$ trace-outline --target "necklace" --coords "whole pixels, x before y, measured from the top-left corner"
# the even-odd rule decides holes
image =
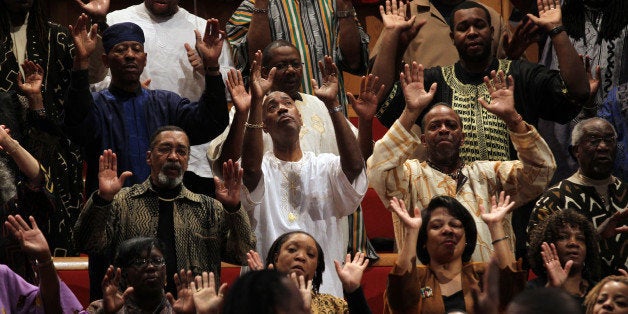
[[[427,162],[429,166],[435,169],[440,172],[449,176],[454,180],[458,181],[458,180],[461,175],[461,171],[464,166],[464,162],[460,161],[458,166],[453,171],[449,172],[449,173],[443,170],[428,159]]]
[[[283,162],[279,161],[278,168],[282,175],[281,190],[281,205],[282,211],[286,216],[289,222],[293,223],[298,220],[301,206],[302,190],[301,181],[301,176],[302,160],[295,162]]]

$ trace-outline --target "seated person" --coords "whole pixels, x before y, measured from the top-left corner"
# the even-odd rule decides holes
[[[612,175],[615,159],[617,155],[617,134],[611,124],[602,118],[595,117],[578,122],[572,131],[570,153],[577,161],[579,168],[575,173],[544,192],[535,204],[528,226],[528,231],[532,230],[537,224],[546,219],[553,213],[569,208],[585,216],[593,225],[599,237],[599,254],[601,261],[601,277],[614,274],[620,268],[626,268],[628,264],[628,252],[626,245],[628,238],[628,184]]]
[[[470,313],[474,308],[473,289],[477,290],[483,274],[487,267],[487,263],[470,261],[477,239],[477,230],[472,216],[464,206],[454,198],[447,196],[435,196],[422,212],[415,206],[412,217],[406,209],[404,201],[393,198],[390,202],[390,206],[402,221],[406,240],[400,251],[395,265],[389,275],[385,298],[385,313],[448,313],[455,310]],[[501,278],[507,278],[508,285],[500,286],[500,302],[499,309],[503,310],[510,299],[524,288],[527,274],[515,263],[514,254],[508,242],[503,225],[504,218],[513,208],[514,202],[510,202],[510,197],[501,192],[498,203],[493,196],[492,207],[488,212],[481,204],[479,209],[483,220],[489,227]],[[417,255],[423,265],[416,267]]]
[[[585,299],[586,314],[617,313],[628,313],[628,307],[627,303],[628,299],[628,274],[624,271],[622,276],[608,276],[603,279],[594,287],[590,290]]]
[[[550,314],[581,313],[581,305],[563,289],[548,287],[542,287],[537,289],[528,289],[517,295],[509,304],[506,313],[509,314],[539,314],[537,313]]]
[[[194,280],[191,271],[181,270],[179,274],[174,274],[174,280],[179,297],[176,301],[170,293],[165,293],[166,277],[166,261],[164,254],[166,248],[161,241],[155,238],[143,237],[128,239],[119,246],[114,261],[114,265],[110,265],[102,282],[103,299],[92,302],[86,310],[91,313],[194,313],[193,293],[189,288],[190,283]]]
[[[318,242],[308,233],[301,231],[294,231],[283,234],[273,242],[266,257],[265,266],[256,252],[251,252],[247,255],[250,269],[261,270],[265,268],[273,268],[281,273],[290,274],[292,279],[299,280],[298,284],[302,289],[305,283],[307,288],[311,293],[311,298],[305,302],[311,309],[311,313],[371,313],[360,285],[363,272],[368,264],[369,260],[364,258],[364,253],[358,252],[352,261],[348,253],[342,266],[339,261],[334,260],[335,269],[341,282],[346,300],[328,294],[320,293],[319,289],[323,280],[323,274],[325,270],[325,262],[324,252]]]
[[[221,261],[243,265],[246,261],[246,253],[255,247],[255,236],[250,226],[248,215],[240,204],[241,171],[237,163],[230,162],[223,165],[224,181],[215,178],[217,200],[205,195],[190,192],[182,182],[183,174],[187,168],[189,153],[189,141],[185,132],[177,126],[164,126],[155,131],[150,140],[150,147],[145,154],[145,161],[151,168],[150,177],[142,183],[123,188],[122,183],[131,173],[127,171],[118,176],[117,154],[107,149],[100,158],[99,170],[99,189],[89,197],[75,226],[76,244],[78,248],[89,254],[111,251],[116,252],[118,246],[126,240],[140,236],[156,237],[164,242],[167,273],[170,278],[181,269],[189,269],[196,275],[211,270],[219,279]],[[169,280],[167,291],[174,293],[174,284]]]
[[[465,161],[462,156],[463,146],[469,142],[475,143],[464,130],[465,121],[458,113],[446,104],[428,105],[436,93],[436,83],[432,85],[429,92],[424,90],[423,66],[415,64],[405,66],[404,71],[400,76],[406,99],[406,106],[401,116],[381,139],[375,143],[373,154],[367,162],[369,182],[385,205],[393,197],[402,198],[409,207],[425,208],[434,196],[443,195],[454,197],[472,214],[477,230],[477,246],[473,251],[472,261],[489,262],[492,252],[490,230],[483,222],[477,209],[481,203],[485,208],[490,206],[490,196],[498,194],[501,189],[511,196],[517,208],[539,196],[544,190],[551,178],[555,169],[555,162],[550,149],[534,127],[523,121],[515,105],[514,95],[515,87],[511,76],[506,77],[503,72],[493,73],[491,82],[486,76],[486,87],[491,93],[491,103],[481,100],[482,107],[508,126],[508,132],[518,156],[517,160],[502,161],[496,160],[478,160],[471,162]],[[399,218],[392,213],[397,248],[403,247],[404,237]],[[508,241],[514,244],[514,233],[510,214],[504,220]],[[413,157],[415,150],[421,146],[426,148],[427,161],[421,161]],[[416,120],[423,128],[419,131],[412,130]]]
[[[272,270],[261,270],[248,272],[237,279],[234,284],[229,290],[229,292],[225,299],[221,314],[274,314],[278,313],[307,314],[312,313],[305,307],[304,300],[300,291],[290,278],[287,277],[282,273]]]
[[[73,246],[72,227],[78,216],[83,187],[81,183],[74,185],[77,189],[67,188],[73,185],[67,179],[74,177],[70,172],[81,172],[71,165],[71,160],[49,156],[42,159],[37,158],[33,155],[41,155],[42,151],[35,149],[31,142],[32,138],[51,139],[49,134],[39,133],[27,127],[19,118],[26,115],[16,95],[5,94],[0,96],[0,170],[0,180],[3,184],[0,188],[0,221],[4,221],[8,215],[33,216],[40,224],[40,228],[54,256],[78,255]],[[17,84],[32,108],[43,108],[42,84],[44,73],[41,66],[27,59],[22,65],[25,75],[19,74]],[[29,282],[36,283],[35,274],[29,263],[26,255],[19,248],[19,242],[11,237],[2,237],[0,241],[0,263],[5,264]],[[45,129],[51,132],[61,130],[51,124],[46,124]],[[55,159],[56,165],[49,163],[50,158]],[[8,234],[7,230],[1,230],[1,234]],[[66,173],[58,178],[60,172]],[[73,169],[66,172],[68,167]],[[67,168],[63,172],[60,168]]]
[[[28,283],[4,265],[0,265],[0,281],[3,287],[0,291],[0,313],[76,313],[82,310],[82,306],[67,286],[59,280],[47,242],[33,217],[29,217],[32,227],[19,215],[14,216],[10,215],[4,224],[9,231],[20,243],[21,249],[31,258],[37,261],[39,286],[35,286]]]
[[[597,241],[596,232],[591,223],[586,217],[572,210],[564,210],[553,214],[536,226],[530,233],[530,245],[528,249],[528,259],[533,270],[537,277],[528,283],[528,287],[541,287],[548,286],[562,288],[575,298],[580,304],[584,301],[584,297],[600,278],[600,269],[599,246]]]

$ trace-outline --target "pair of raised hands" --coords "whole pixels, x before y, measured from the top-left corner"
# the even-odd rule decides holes
[[[227,283],[222,284],[217,291],[213,272],[203,272],[202,275],[193,276],[192,272],[182,269],[179,273],[174,275],[174,280],[178,296],[176,300],[171,293],[167,293],[166,297],[170,303],[175,313],[197,313],[202,314],[213,313],[219,313],[221,309],[226,291]],[[134,287],[129,287],[123,292],[118,291],[119,283],[122,276],[120,268],[115,269],[110,265],[102,282],[103,296],[103,306],[106,313],[117,313],[124,305],[126,301],[134,292]]]
[[[232,97],[237,112],[246,112],[250,109],[252,96],[261,99],[273,88],[273,84],[277,69],[275,68],[270,69],[266,77],[262,76],[262,66],[261,68],[262,55],[261,51],[256,51],[251,68],[251,80],[250,93],[246,87],[241,72],[232,68],[228,74],[226,85]],[[360,92],[357,98],[352,93],[347,93],[348,100],[360,118],[372,120],[377,109],[378,100],[383,96],[384,86],[378,83],[379,79],[375,76],[369,75],[361,78]],[[338,87],[338,69],[331,57],[326,56],[324,61],[319,61],[319,69],[323,75],[323,83],[320,87],[316,81],[312,78],[312,82],[314,89],[314,95],[323,101],[329,107],[333,106],[337,99]]]
[[[360,287],[362,277],[365,270],[369,263],[369,259],[365,258],[365,254],[361,252],[357,252],[352,260],[350,254],[346,255],[344,263],[334,260],[335,269],[342,284],[344,292],[352,293]],[[306,309],[310,309],[312,289],[312,280],[305,281],[304,276],[297,276],[295,272],[289,275],[289,277],[297,286],[302,295]],[[258,270],[262,270],[266,268],[260,256],[257,252],[250,250],[247,254],[247,263],[250,269],[254,271]],[[274,264],[268,265],[268,269],[274,269]]]
[[[124,171],[118,177],[117,156],[111,149],[106,149],[99,158],[99,169],[98,176],[99,188],[98,192],[99,196],[105,200],[109,201],[113,200],[114,196],[122,189],[125,180],[133,174],[129,171]],[[214,176],[216,199],[223,204],[225,208],[232,208],[236,206],[240,203],[240,190],[242,182],[242,177],[243,171],[240,167],[238,162],[234,162],[230,160],[223,163],[223,168],[222,172],[223,176],[222,180],[216,176]]]

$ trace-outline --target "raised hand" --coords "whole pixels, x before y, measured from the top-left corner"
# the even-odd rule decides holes
[[[626,208],[622,211],[617,211],[598,226],[597,233],[603,238],[610,238],[615,236],[620,233],[628,233],[628,226],[626,224],[628,217],[628,208]]]
[[[202,276],[196,276],[194,281],[190,282],[190,289],[194,291],[193,296],[195,308],[197,314],[216,314],[220,313],[224,299],[224,295],[227,289],[227,283],[223,283],[216,294],[215,279],[213,273],[202,272]]]
[[[364,271],[368,265],[369,261],[368,259],[365,259],[365,254],[361,252],[357,252],[352,261],[350,253],[346,255],[344,264],[341,265],[340,261],[334,260],[335,269],[342,284],[344,291],[351,293],[359,288]]]
[[[560,2],[560,0],[537,0],[537,6],[539,14],[539,18],[531,14],[527,14],[528,18],[541,27],[543,27],[546,31],[550,31],[555,28],[562,25],[562,12]]]
[[[80,0],[74,0],[82,9],[84,11],[91,16],[95,18],[101,19],[105,18],[108,12],[110,4],[110,0],[90,0],[87,4]]]
[[[324,102],[328,109],[332,109],[338,105],[337,95],[338,93],[338,69],[330,56],[325,56],[323,61],[318,61],[318,67],[322,74],[323,82],[322,86],[318,86],[318,84],[315,79],[312,79],[312,83],[315,95]]]
[[[216,199],[222,203],[227,209],[235,208],[240,202],[240,190],[241,188],[243,171],[240,167],[238,162],[233,162],[230,158],[228,161],[223,163],[223,167],[222,171],[223,177],[223,181],[216,176],[214,178]]]
[[[204,37],[202,37],[199,31],[195,29],[196,41],[196,49],[201,56],[205,67],[215,67],[219,66],[218,61],[226,35],[225,31],[220,29],[219,21],[213,18],[207,20]]]
[[[121,190],[125,180],[133,174],[129,171],[124,171],[118,178],[117,171],[117,157],[115,153],[114,154],[110,148],[102,152],[104,153],[99,158],[99,169],[98,178],[99,186],[98,195],[106,201],[112,201],[115,195]]]
[[[191,270],[186,271],[182,268],[178,274],[174,273],[174,282],[177,292],[177,297],[176,301],[171,293],[167,293],[166,296],[173,309],[173,312],[178,313],[195,313],[195,306],[193,296],[195,289],[193,290],[189,287],[194,281],[194,277]]]
[[[230,69],[227,75],[226,85],[233,101],[236,112],[245,113],[249,111],[251,104],[251,95],[247,91],[241,72],[238,70]]]
[[[597,107],[595,102],[601,79],[601,70],[599,64],[595,69],[595,75],[592,74],[591,59],[587,54],[587,56],[579,55],[582,61],[585,66],[585,70],[587,74],[590,90],[588,101],[583,105],[583,109],[578,118],[584,119],[596,116],[597,114]]]
[[[481,203],[479,206],[482,213],[481,216],[482,220],[488,225],[497,224],[501,224],[504,218],[507,214],[511,212],[516,202],[510,202],[510,195],[505,195],[504,191],[500,192],[498,201],[494,195],[491,199],[492,204],[491,208],[487,211],[485,207]]]
[[[542,252],[541,250],[542,259],[547,272],[547,276],[549,285],[553,287],[562,287],[566,280],[569,274],[571,268],[573,264],[573,260],[568,260],[565,264],[564,269],[562,266],[555,246],[552,242],[549,246],[547,242],[543,242],[541,245]]]
[[[524,21],[517,26],[511,38],[508,34],[504,34],[503,43],[505,52],[508,58],[512,60],[519,59],[530,45],[539,41],[540,37],[539,26],[531,21],[532,20],[526,18]]]
[[[385,0],[385,6],[380,5],[379,8],[380,14],[382,18],[383,26],[386,29],[393,30],[401,32],[410,29],[412,26],[416,17],[415,15],[408,19],[406,13],[407,8],[407,4],[401,1],[389,0]]]
[[[247,255],[247,264],[250,269],[255,271],[264,269],[264,263],[261,259],[260,255],[255,251],[254,250],[250,250],[246,255]]]
[[[506,79],[504,72],[500,70],[499,72],[491,71],[491,80],[485,75],[484,80],[485,84],[490,94],[491,98],[490,104],[485,100],[481,98],[478,100],[483,107],[488,111],[494,114],[507,123],[516,118],[518,114],[515,108],[514,93],[514,80],[510,74]]]
[[[370,74],[367,76],[362,76],[361,81],[359,97],[356,99],[353,94],[347,92],[347,99],[360,119],[367,121],[371,121],[374,117],[377,110],[378,100],[382,98],[384,91],[384,85],[378,84],[379,78]]]
[[[253,62],[251,68],[251,96],[256,99],[261,100],[271,89],[276,71],[276,68],[274,67],[270,70],[266,78],[263,77],[261,72],[262,56],[262,52],[259,50],[255,53]]]
[[[421,213],[419,208],[417,207],[414,208],[414,217],[411,217],[406,209],[404,201],[395,197],[390,200],[390,207],[398,216],[402,222],[405,230],[408,231],[408,230],[415,231],[418,235],[418,230],[420,229],[422,222]]]
[[[185,43],[184,45],[184,49],[185,47],[188,58],[188,60],[190,64],[194,70],[202,75],[205,75],[205,70],[202,58],[199,55],[194,48],[193,48],[187,43]]]
[[[87,25],[89,24],[89,18],[84,12],[78,17],[75,25],[69,25],[69,29],[73,38],[74,43],[76,48],[75,53],[77,58],[81,61],[86,62],[91,55],[94,51],[96,46],[97,40],[97,31],[98,27],[97,24],[92,25],[90,30],[88,31]]]
[[[122,276],[120,268],[115,269],[111,264],[106,272],[101,285],[103,293],[103,305],[105,313],[117,313],[123,306],[126,300],[134,291],[134,287],[127,287],[124,293],[120,293],[119,288],[119,281]]]
[[[303,301],[304,310],[309,313],[311,308],[312,286],[312,280],[306,281],[304,276],[299,276],[295,273],[290,273],[289,277],[295,284],[299,290],[301,294]]]
[[[40,261],[50,260],[51,256],[50,249],[44,236],[40,229],[39,229],[35,220],[32,216],[28,216],[32,226],[32,229],[28,224],[20,215],[12,216],[14,215],[9,215],[5,224],[7,228],[20,243],[22,251],[28,255]]]
[[[18,72],[18,79],[17,83],[19,88],[27,97],[30,95],[36,95],[41,94],[41,92],[43,77],[44,72],[41,66],[29,60],[25,60],[21,67],[24,71],[24,76],[23,78],[21,72]]]
[[[406,110],[420,113],[427,107],[432,100],[436,91],[437,84],[433,83],[430,87],[429,91],[426,92],[424,88],[424,66],[412,61],[412,65],[405,64],[404,70],[400,75],[400,80],[406,102]]]

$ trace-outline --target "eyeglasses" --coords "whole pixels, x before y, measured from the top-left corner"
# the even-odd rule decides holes
[[[179,146],[177,147],[173,147],[170,145],[164,145],[160,146],[154,147],[159,155],[168,155],[174,150],[177,155],[182,157],[186,157],[188,155],[189,151],[190,150],[186,147]]]
[[[157,257],[153,258],[139,258],[132,261],[130,265],[136,268],[142,268],[147,267],[149,263],[153,266],[156,267],[160,267],[165,265],[165,259],[161,257]]]
[[[296,62],[290,62],[286,63],[282,62],[276,64],[271,67],[271,68],[274,67],[278,70],[276,71],[283,71],[287,70],[290,66],[295,70],[299,70],[302,68],[303,64],[302,62],[298,62],[294,61]]]
[[[584,142],[589,145],[592,146],[597,147],[603,141],[608,146],[614,146],[616,143],[616,136],[613,135],[611,136],[602,137],[598,136],[588,136],[584,138]]]

